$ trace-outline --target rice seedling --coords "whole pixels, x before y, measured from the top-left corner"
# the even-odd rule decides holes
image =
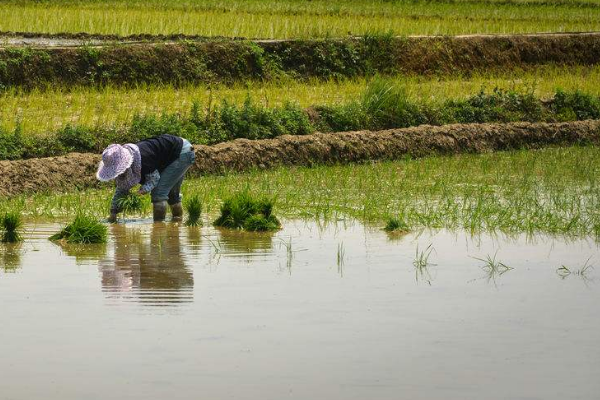
[[[393,232],[400,233],[404,233],[409,231],[410,229],[408,225],[402,219],[398,218],[389,218],[384,229],[386,231],[391,233]]]
[[[105,243],[107,239],[107,227],[92,217],[82,214],[76,216],[72,223],[67,225],[64,229],[49,238],[51,241],[64,241],[68,243],[90,244],[99,243]]]
[[[21,229],[23,224],[19,213],[12,211],[14,212],[7,212],[1,217],[2,239],[1,241],[4,243],[13,243],[17,242],[22,241]]]
[[[507,265],[497,260],[497,250],[493,256],[487,255],[486,258],[481,258],[473,257],[475,259],[484,263],[484,264],[481,268],[485,271],[487,280],[489,282],[491,281],[496,282],[496,278],[501,276],[514,268]]]
[[[292,237],[290,236],[288,240],[282,239],[284,238],[279,238],[280,242],[279,241],[280,247],[285,247],[286,251],[286,267],[289,273],[291,274],[294,252],[292,244]]]
[[[274,200],[266,198],[254,199],[247,191],[243,191],[225,199],[221,207],[221,215],[212,223],[216,226],[234,229],[244,229],[248,231],[271,231],[280,229],[281,225],[277,218],[272,213],[274,204]]]
[[[188,215],[188,218],[186,222],[186,226],[197,226],[201,223],[200,219],[202,210],[202,203],[198,195],[194,195],[184,203],[185,208]]]
[[[572,237],[590,236],[598,240],[600,189],[597,179],[600,173],[600,150],[597,146],[574,147],[423,158],[355,165],[288,167],[215,176],[204,176],[186,181],[185,192],[190,196],[197,194],[202,201],[203,211],[213,218],[217,217],[223,200],[232,197],[241,188],[250,187],[257,198],[271,198],[277,194],[277,214],[289,218],[316,218],[324,223],[339,218],[355,218],[369,224],[384,225],[390,215],[402,215],[402,220],[412,228],[431,228],[464,229],[474,232],[490,232],[544,234]],[[3,210],[23,210],[23,217],[44,219],[71,218],[81,211],[101,219],[107,212],[106,198],[112,193],[110,189],[90,189],[65,193],[24,195],[3,199],[0,204]]]
[[[415,252],[415,259],[413,260],[413,264],[417,270],[422,270],[426,268],[431,265],[436,265],[429,262],[429,258],[431,254],[434,249],[432,244],[429,244],[425,250],[420,251],[418,245]]]
[[[219,104],[224,100],[233,105],[242,105],[249,95],[265,108],[281,107],[290,102],[305,108],[317,105],[327,106],[347,103],[362,96],[369,83],[368,78],[321,80],[237,83],[230,85],[197,86],[145,85],[134,88],[122,88],[112,87],[94,88],[86,87],[69,90],[59,87],[40,89],[25,93],[19,90],[11,89],[0,93],[0,126],[11,133],[19,123],[25,137],[40,135],[58,131],[68,125],[108,130],[118,130],[130,125],[135,115],[144,115],[168,113],[187,115],[195,101],[205,107],[213,102]],[[390,84],[402,87],[409,101],[429,103],[440,103],[450,99],[463,99],[476,93],[483,88],[488,91],[494,88],[505,90],[525,91],[530,90],[538,97],[547,98],[552,96],[558,87],[570,92],[577,90],[594,95],[600,95],[600,86],[594,83],[600,81],[600,66],[541,66],[532,71],[518,71],[478,74],[468,77],[460,77],[396,76],[388,80]]]
[[[599,27],[596,15],[598,5],[596,0],[566,1],[458,1],[367,1],[317,0],[309,2],[240,0],[226,2],[215,0],[208,1],[190,0],[175,3],[162,0],[140,1],[111,0],[66,2],[58,0],[41,2],[33,0],[6,0],[0,8],[0,31],[55,32],[84,32],[126,35],[143,33],[164,34],[180,33],[214,36],[266,38],[289,38],[358,35],[371,32],[392,32],[397,35],[418,34],[454,34],[581,31],[597,31]]]
[[[117,203],[118,207],[124,214],[128,214],[141,213],[145,207],[145,203],[143,197],[135,193],[130,193],[125,196],[119,199]]]
[[[430,273],[428,267],[436,265],[429,261],[431,254],[434,251],[433,244],[429,244],[424,250],[420,250],[418,244],[415,253],[415,257],[413,261],[413,265],[415,268],[415,277],[416,283],[424,279],[430,286],[432,278]]]
[[[560,278],[564,279],[572,275],[577,276],[587,282],[591,280],[588,275],[590,271],[595,268],[590,264],[591,257],[586,260],[586,262],[579,268],[570,268],[566,265],[562,265],[556,271]]]

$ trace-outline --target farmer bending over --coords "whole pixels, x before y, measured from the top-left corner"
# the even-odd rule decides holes
[[[128,195],[131,189],[138,184],[142,184],[137,194],[141,195],[151,193],[154,221],[164,221],[167,209],[167,201],[171,208],[173,221],[181,221],[183,213],[180,190],[185,173],[195,160],[195,154],[189,141],[173,135],[165,134],[134,143],[128,143],[124,145],[114,144],[109,145],[102,153],[102,158],[96,176],[101,181],[116,180],[116,189],[112,200],[110,213],[109,222],[116,222],[117,215],[121,210],[119,206],[119,200]]]

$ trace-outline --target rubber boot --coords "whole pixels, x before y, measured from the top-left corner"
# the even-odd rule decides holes
[[[162,222],[165,220],[167,209],[167,202],[165,201],[161,201],[153,203],[153,216],[154,222]]]
[[[172,222],[178,222],[182,221],[183,213],[182,203],[180,202],[169,206],[171,207],[172,217]]]

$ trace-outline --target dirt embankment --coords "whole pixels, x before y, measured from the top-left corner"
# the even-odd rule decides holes
[[[254,41],[221,39],[154,43],[146,42],[125,44],[111,43],[96,46],[54,47],[17,46],[0,48],[0,88],[15,87],[26,89],[43,88],[49,86],[96,86],[109,85],[134,86],[140,84],[167,84],[179,85],[192,83],[229,82],[248,80],[265,80],[286,76],[302,79],[312,77],[327,79],[376,74],[468,74],[511,69],[526,69],[545,64],[576,65],[593,65],[600,62],[600,32],[575,34],[504,35],[441,37],[399,37],[379,36],[360,38],[310,40]]]
[[[261,169],[279,166],[327,164],[397,159],[409,155],[413,157],[442,154],[477,153],[504,150],[584,143],[600,144],[600,119],[561,123],[528,123],[449,125],[440,127],[427,126],[372,132],[366,131],[325,134],[318,133],[305,136],[283,136],[275,139],[255,140],[240,139],[212,146],[196,146],[196,163],[191,172],[195,175],[216,174],[231,171],[241,172],[257,168]],[[100,160],[100,155],[72,153],[67,156],[13,161],[0,161],[0,196],[11,196],[23,193],[74,189],[98,186],[95,176],[96,167]]]

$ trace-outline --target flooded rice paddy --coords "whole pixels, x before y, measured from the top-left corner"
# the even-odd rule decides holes
[[[26,241],[18,246],[2,245],[0,276],[0,399],[224,399],[594,399],[600,392],[600,346],[600,292],[598,270],[588,266],[600,262],[599,244],[591,239],[489,235],[473,236],[463,232],[424,231],[395,236],[357,223],[340,222],[323,226],[314,222],[284,221],[284,229],[274,234],[252,234],[141,221],[111,226],[107,245],[61,247],[46,240],[60,225],[27,225]]]

